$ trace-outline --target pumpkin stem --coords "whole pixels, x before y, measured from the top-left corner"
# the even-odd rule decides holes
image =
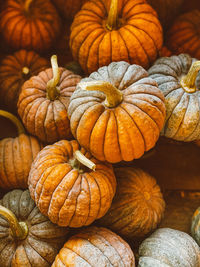
[[[197,76],[198,76],[198,72],[200,71],[200,61],[195,61],[191,66],[189,71],[186,76],[183,76],[180,81],[180,83],[183,89],[188,93],[192,93],[196,92],[197,88],[195,84]]]
[[[9,112],[2,110],[0,110],[0,116],[2,116],[8,119],[14,123],[17,128],[18,134],[19,135],[23,133],[25,133],[25,131],[24,127],[18,118]]]
[[[89,168],[94,171],[95,171],[96,167],[95,163],[94,163],[82,154],[81,151],[77,150],[78,151],[75,151],[74,155],[74,159],[81,163],[85,166]]]
[[[28,234],[28,227],[26,223],[24,222],[18,222],[18,221],[14,213],[8,209],[1,205],[0,206],[0,215],[1,215],[6,218],[6,219],[9,223],[14,239],[15,238],[19,240],[22,240],[26,238]]]
[[[33,1],[34,0],[25,0],[24,6],[24,10],[27,12],[29,12],[29,10],[30,6]]]
[[[47,86],[47,95],[48,99],[52,100],[52,101],[59,97],[59,89],[55,86],[57,86],[60,80],[60,73],[57,61],[57,56],[55,55],[54,54],[51,58],[51,64],[53,72],[53,77],[52,79],[48,81]]]
[[[30,70],[28,67],[23,67],[22,69],[22,73],[25,75],[29,74]]]
[[[96,91],[97,90],[102,92],[105,93],[106,97],[105,102],[105,106],[111,108],[115,107],[122,102],[123,97],[122,92],[110,83],[105,81],[93,81],[91,82],[81,82],[77,85],[79,86],[84,90]]]
[[[112,30],[117,28],[118,14],[118,0],[111,0],[110,8],[109,11],[107,20],[106,24],[106,28],[111,31]]]

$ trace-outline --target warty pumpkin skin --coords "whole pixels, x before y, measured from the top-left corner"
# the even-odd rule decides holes
[[[23,83],[27,80],[32,76],[36,75],[43,70],[49,67],[49,63],[47,59],[41,57],[33,51],[19,50],[13,54],[5,56],[2,60],[0,64],[0,99],[3,106],[7,109],[12,112],[17,113],[17,105],[18,97],[22,87]]]
[[[197,208],[193,215],[192,219],[191,228],[191,234],[194,239],[195,239],[199,246],[200,246],[200,207],[198,208]]]
[[[126,1],[120,0],[113,0],[109,1],[99,0],[92,0],[84,4],[81,10],[77,13],[71,26],[70,46],[74,59],[79,62],[85,73],[90,73],[97,70],[99,67],[107,65],[114,61],[119,61],[123,60],[133,64],[137,64],[147,68],[155,61],[162,46],[163,39],[162,34],[162,28],[155,12],[144,0],[130,0]]]
[[[200,122],[199,118],[200,114],[199,107],[200,105],[199,100],[200,92],[197,85],[198,75],[198,71],[200,70],[200,66],[199,61],[190,57],[189,55],[185,54],[181,54],[178,56],[164,57],[157,60],[154,64],[148,71],[151,78],[155,80],[158,84],[159,89],[162,91],[165,97],[166,113],[165,125],[162,130],[161,134],[169,138],[176,139],[174,140],[188,142],[200,139]]]
[[[147,73],[141,66],[135,65],[131,65],[126,62],[113,62],[108,66],[100,67],[98,71],[93,73],[87,78],[82,79],[78,85],[76,90],[71,97],[68,111],[68,115],[70,119],[70,126],[73,135],[83,147],[90,151],[94,157],[102,161],[107,161],[113,163],[123,161],[130,161],[136,158],[140,158],[143,154],[154,146],[158,138],[164,122],[165,114],[165,109],[164,98],[161,92],[157,87],[157,83],[153,79],[149,78]]]
[[[140,255],[138,267],[188,267],[200,267],[200,248],[192,237],[185,233],[180,231],[168,228],[160,228],[154,232],[151,236],[143,241],[139,248],[139,257]]]
[[[59,35],[61,31],[61,24],[59,16],[56,9],[53,5],[50,0],[7,0],[7,4],[1,14],[0,19],[0,30],[4,39],[10,46],[16,50],[23,48],[40,52],[44,52],[51,48],[56,39]]]
[[[74,267],[104,267],[108,266],[113,267],[122,267],[120,266],[129,267],[135,267],[135,262],[134,255],[131,249],[127,243],[119,236],[109,230],[105,228],[99,227],[88,227],[81,231],[77,234],[73,236],[68,240],[60,251],[55,260],[52,267],[63,267],[67,266]]]
[[[104,217],[99,220],[99,224],[104,227],[106,227],[119,234],[119,235],[129,239],[136,237],[143,237],[148,233],[155,229],[160,222],[163,216],[165,207],[165,202],[161,193],[160,188],[157,184],[155,179],[151,176],[142,170],[130,167],[123,167],[119,168],[113,168],[117,179],[117,190],[111,206],[109,210]]]
[[[31,79],[25,82],[20,93],[18,101],[18,113],[22,120],[25,127],[30,134],[37,136],[39,140],[48,143],[52,143],[62,139],[68,139],[72,137],[70,129],[70,123],[68,117],[67,110],[70,97],[75,89],[77,83],[80,81],[81,77],[68,70],[62,68],[58,68],[56,57],[52,56],[52,67],[41,72],[36,76],[31,77]]]
[[[47,146],[39,153],[31,167],[28,182],[31,196],[40,210],[44,215],[48,216],[51,221],[61,226],[79,227],[89,225],[95,220],[103,216],[109,209],[116,190],[116,181],[112,166],[111,164],[101,162],[92,157],[86,150],[82,148],[80,149],[78,142],[74,140],[71,141],[63,140],[51,145]],[[89,159],[89,167],[94,168],[90,165],[96,165],[95,171],[89,169],[80,164],[80,159],[75,157],[75,155],[79,149],[86,158]]]
[[[66,228],[57,226],[49,221],[49,219],[40,213],[34,202],[30,197],[29,191],[13,190],[5,195],[0,201],[0,230],[1,228],[0,236],[0,267],[20,266],[35,267],[50,267],[57,253],[64,243],[69,230]]]

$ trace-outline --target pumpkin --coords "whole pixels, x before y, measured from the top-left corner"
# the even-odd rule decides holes
[[[139,248],[139,255],[140,255],[138,267],[153,267],[151,266],[160,267],[196,267],[200,266],[200,249],[194,239],[187,234],[178,230],[167,228],[162,228],[157,230],[148,238],[143,241]]]
[[[46,217],[40,213],[34,202],[31,198],[28,190],[23,191],[16,189],[6,194],[0,201],[0,230],[1,228],[0,237],[0,266],[3,267],[17,266],[38,267],[46,267],[50,266],[59,250],[63,245],[68,232],[67,228],[60,227],[50,222],[47,217]]]
[[[163,42],[162,29],[156,13],[151,6],[147,4],[145,0],[129,0],[125,1],[121,0],[113,0],[109,1],[99,0],[94,0],[85,3],[80,11],[77,13],[71,26],[70,46],[74,59],[79,62],[85,73],[90,73],[97,70],[99,67],[107,65],[114,61],[126,61],[132,64],[137,64],[146,68],[150,66],[155,60],[157,58]]]
[[[94,227],[89,227],[81,231],[77,234],[71,237],[64,245],[57,255],[52,267],[62,266],[63,267],[68,266],[73,267],[77,266],[90,267],[96,267],[113,266],[118,267],[122,266],[131,267],[135,267],[135,262],[134,255],[131,249],[127,243],[119,236],[107,229],[93,226]]]
[[[194,239],[195,239],[199,246],[200,244],[200,207],[198,208],[197,208],[193,215],[192,219],[191,228],[191,234]]]
[[[106,66],[99,68],[97,72],[92,73],[88,78],[82,79],[78,85],[76,90],[71,97],[68,111],[68,115],[70,119],[70,126],[73,135],[83,147],[91,152],[93,156],[100,160],[114,163],[122,161],[130,161],[136,158],[140,158],[143,154],[154,146],[158,138],[164,122],[165,114],[165,109],[164,98],[155,81],[148,77],[148,73],[140,66],[136,65],[131,65],[126,62],[114,62]]]
[[[16,113],[17,113],[17,103],[19,94],[21,90],[22,85],[26,80],[30,79],[31,76],[36,75],[40,72],[48,67],[49,65],[48,61],[44,58],[40,57],[38,54],[33,51],[20,50],[11,55],[5,56],[0,64],[0,97],[2,105],[10,111]]]
[[[116,181],[112,166],[110,164],[101,162],[92,157],[85,149],[79,147],[78,142],[74,140],[70,141],[62,140],[52,145],[46,146],[37,156],[33,163],[29,174],[28,183],[31,196],[40,210],[44,215],[48,216],[51,221],[61,226],[79,227],[91,224],[94,220],[103,216],[109,210],[116,188]]]
[[[198,77],[198,73],[200,69],[200,62],[186,54],[181,54],[178,56],[164,57],[157,60],[152,67],[148,71],[151,78],[153,78],[158,84],[159,89],[162,91],[165,97],[166,110],[167,112],[166,116],[165,125],[161,133],[163,135],[169,138],[176,139],[174,140],[188,142],[200,139],[200,121],[199,100],[200,92],[196,83]]]
[[[104,217],[99,220],[100,225],[108,228],[122,236],[126,238],[130,239],[134,237],[143,237],[148,233],[156,228],[158,224],[162,219],[165,207],[165,203],[159,186],[157,184],[155,179],[151,176],[142,170],[131,167],[122,167],[116,168],[114,170],[117,180],[117,190],[111,206],[109,210]]]
[[[199,30],[200,18],[200,10],[195,9],[178,17],[177,18],[172,26],[169,30],[166,36],[166,44],[167,46],[174,54],[187,53],[191,56],[195,58],[200,59],[200,34],[198,28]]]
[[[164,45],[160,51],[159,56],[162,57],[168,57],[172,56],[172,52],[165,46]]]
[[[23,48],[30,50],[39,51],[43,52],[51,48],[54,42],[59,35],[61,31],[61,24],[60,19],[55,7],[53,5],[50,0],[25,0],[21,1],[17,0],[7,0],[6,5],[1,14],[0,19],[0,30],[4,39],[8,44],[10,46],[16,50]]]
[[[28,187],[27,183],[28,177],[32,162],[36,156],[43,146],[35,137],[25,134],[24,128],[20,121],[12,114],[2,110],[0,110],[0,116],[6,117],[12,121],[16,126],[18,130],[18,137],[14,138],[5,138],[0,141],[0,188],[7,189],[22,188],[26,188]]]
[[[36,76],[33,76],[30,80],[26,81],[22,87],[18,102],[18,112],[28,132],[33,135],[38,137],[42,141],[48,143],[52,143],[58,140],[71,138],[70,125],[67,112],[70,97],[75,89],[77,83],[80,81],[81,77],[68,70],[62,68],[58,68],[57,60],[57,56],[52,56],[51,61],[53,67],[41,72]]]

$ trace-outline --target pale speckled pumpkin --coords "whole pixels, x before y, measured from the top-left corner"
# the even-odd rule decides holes
[[[64,243],[68,232],[67,228],[60,227],[50,222],[49,219],[40,213],[34,202],[30,197],[29,191],[13,190],[5,195],[0,201],[0,217],[0,267],[22,266],[31,267],[50,267],[57,253]],[[2,206],[8,209],[10,210],[4,210]],[[12,211],[11,215],[9,211]],[[10,224],[9,226],[8,220]]]
[[[107,267],[135,267],[135,262],[134,255],[129,245],[119,236],[109,230],[105,228],[92,227],[88,227],[77,234],[73,236],[66,242],[64,246],[60,251],[55,260],[52,267]]]
[[[199,245],[200,247],[200,207],[198,208],[197,208],[193,215],[192,219],[191,228],[191,234],[196,241]]]
[[[143,241],[139,248],[139,257],[140,255],[138,267],[200,267],[200,248],[192,237],[185,233],[180,231],[168,228],[162,228],[157,230],[148,238]]]
[[[158,84],[159,89],[162,91],[165,97],[166,112],[167,112],[166,116],[165,125],[161,133],[163,135],[169,138],[172,138],[179,141],[193,141],[200,138],[200,93],[197,82],[198,78],[198,71],[200,70],[200,66],[199,61],[190,57],[189,55],[185,54],[181,54],[178,56],[164,57],[157,60],[152,67],[148,71],[151,78],[153,78]],[[192,64],[195,62],[195,65]]]

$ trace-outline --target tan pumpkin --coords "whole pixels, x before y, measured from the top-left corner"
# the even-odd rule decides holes
[[[34,161],[31,168],[28,181],[31,196],[40,210],[44,215],[48,216],[51,221],[61,226],[79,227],[89,225],[95,220],[103,216],[109,210],[116,188],[116,181],[112,166],[111,164],[101,162],[92,157],[89,153],[79,146],[78,142],[74,140],[72,141],[62,140],[52,145],[46,146],[38,155]]]
[[[52,143],[58,140],[71,138],[70,123],[68,117],[67,110],[70,97],[75,89],[77,83],[80,81],[81,77],[68,70],[62,68],[58,68],[57,60],[57,56],[52,56],[51,60],[52,64],[52,68],[46,70],[41,72],[36,76],[34,76],[29,80],[25,82],[20,93],[18,103],[18,112],[22,120],[25,127],[30,134],[37,136],[39,140],[48,143]]]
[[[128,161],[139,158],[147,151],[154,147],[164,123],[165,113],[165,109],[164,98],[161,92],[157,87],[157,83],[153,79],[149,78],[147,73],[141,66],[135,65],[131,65],[126,62],[114,62],[107,66],[99,68],[97,72],[92,73],[89,77],[84,79],[77,85],[77,89],[71,97],[68,111],[68,115],[70,119],[70,126],[73,135],[83,147],[91,152],[93,156],[100,160],[115,163],[123,160]]]
[[[99,67],[107,65],[114,61],[119,61],[123,60],[133,64],[137,64],[146,68],[150,66],[155,60],[157,58],[163,42],[162,29],[156,13],[151,6],[147,4],[145,0],[113,0],[109,1],[101,0],[94,0],[85,3],[75,17],[71,27],[70,44],[72,54],[75,60],[79,62],[85,73],[90,73],[97,70]]]

